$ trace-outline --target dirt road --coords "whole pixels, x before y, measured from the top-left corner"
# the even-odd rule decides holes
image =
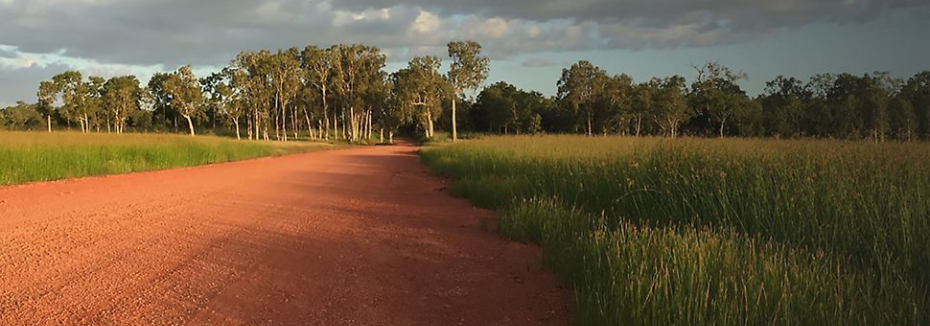
[[[482,228],[481,220],[492,215],[446,195],[439,179],[427,175],[410,145],[342,150],[183,169],[0,188],[0,325],[506,325],[567,324],[570,293],[558,287],[556,277],[542,270],[538,248],[509,242]]]

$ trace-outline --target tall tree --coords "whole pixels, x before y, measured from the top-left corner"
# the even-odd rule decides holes
[[[702,66],[694,66],[698,76],[692,86],[692,105],[696,108],[700,108],[702,113],[706,115],[719,126],[719,136],[723,138],[727,124],[736,114],[741,109],[740,105],[747,103],[747,96],[736,83],[739,80],[747,78],[745,74],[736,72],[716,62],[709,62]]]
[[[275,93],[275,99],[276,127],[280,119],[281,133],[278,140],[288,141],[287,128],[288,106],[296,97],[299,91],[302,80],[302,72],[300,69],[300,56],[297,48],[292,48],[287,50],[279,50],[277,54],[273,56],[272,62],[271,79]],[[295,125],[297,121],[292,121]]]
[[[193,73],[190,66],[185,65],[181,67],[174,73],[164,80],[164,88],[170,99],[171,108],[173,109],[188,122],[189,131],[191,136],[195,136],[194,124],[192,118],[201,112],[203,107],[202,103],[203,93],[200,87],[199,81]]]
[[[46,117],[47,127],[48,132],[51,133],[52,129],[51,117],[55,110],[54,104],[57,100],[58,89],[54,82],[50,81],[41,81],[37,94],[38,100],[36,107],[39,112]]]
[[[593,135],[593,130],[596,107],[595,105],[596,97],[602,90],[607,79],[606,71],[593,65],[592,63],[583,60],[576,63],[567,69],[563,69],[562,75],[558,83],[558,97],[560,101],[574,112],[577,116],[581,117],[584,128],[589,136]]]
[[[442,62],[439,58],[431,56],[416,57],[408,63],[408,67],[400,70],[394,74],[395,97],[404,112],[408,112],[407,117],[415,117],[420,124],[426,137],[430,138],[434,136],[434,123],[442,113],[442,99],[451,92],[451,87],[445,78],[437,72]]]
[[[342,106],[343,126],[344,132],[350,141],[359,140],[361,123],[363,119],[362,109],[364,105],[360,94],[364,93],[366,88],[371,86],[370,82],[376,80],[376,76],[381,76],[381,70],[384,66],[386,58],[377,47],[362,45],[340,45],[335,48],[337,54],[333,64],[333,83],[339,95]]]
[[[140,109],[140,101],[142,97],[142,93],[138,79],[134,76],[123,76],[109,79],[104,85],[103,98],[110,118],[110,122],[117,133],[123,133],[128,118]]]
[[[308,85],[312,85],[319,93],[322,106],[322,112],[323,122],[320,127],[323,134],[323,138],[328,139],[331,137],[328,101],[329,91],[332,84],[333,66],[335,58],[335,52],[332,48],[328,49],[322,49],[315,46],[309,46],[303,50],[301,57],[301,65],[307,72],[306,80]],[[333,116],[335,121],[336,115],[334,111]]]
[[[686,121],[693,116],[694,112],[687,102],[684,77],[676,75],[663,80],[659,88],[653,101],[655,115],[655,119],[668,136],[674,138],[678,136],[680,132],[680,126]]]
[[[455,41],[448,44],[448,54],[452,61],[450,67],[448,74],[448,78],[451,84],[453,93],[451,117],[452,125],[452,138],[453,142],[457,140],[457,106],[458,98],[464,95],[465,90],[476,90],[486,79],[489,72],[489,64],[490,60],[486,57],[481,56],[481,45],[474,41]]]

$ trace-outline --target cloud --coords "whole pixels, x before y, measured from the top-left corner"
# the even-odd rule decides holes
[[[379,0],[5,0],[0,0],[0,64],[6,70],[44,68],[57,62],[81,68],[110,67],[101,72],[147,71],[157,67],[173,68],[187,63],[201,68],[225,65],[241,50],[274,49],[313,44],[324,46],[339,43],[366,43],[384,48],[392,62],[404,61],[415,55],[445,55],[445,43],[457,39],[474,39],[482,43],[488,55],[495,59],[553,51],[581,51],[599,49],[639,49],[704,47],[755,40],[791,28],[820,23],[845,24],[870,21],[890,11],[920,8],[917,19],[930,19],[929,0],[622,0]],[[31,84],[38,80],[21,80]]]
[[[749,1],[741,0],[513,0],[509,1],[489,0],[462,1],[444,0],[198,0],[3,0],[0,4],[0,40],[29,53],[63,53],[68,56],[121,64],[178,66],[182,64],[215,65],[228,62],[239,50],[265,48],[273,49],[306,44],[369,43],[400,53],[420,47],[438,46],[451,39],[474,38],[482,42],[492,55],[502,56],[548,50],[552,51],[621,48],[695,47],[741,41],[787,28],[822,22],[845,23],[871,20],[889,10],[928,5],[927,0],[826,0],[812,1],[790,0]]]
[[[38,85],[38,81],[50,79],[54,75],[71,68],[69,66],[61,64],[56,64],[43,67],[36,65],[21,69],[8,69],[0,68],[0,100],[0,108],[14,105],[16,101],[21,100],[29,102],[35,102]]]
[[[531,58],[522,62],[521,66],[528,68],[534,68],[553,67],[559,65],[556,62],[544,59],[536,58]]]

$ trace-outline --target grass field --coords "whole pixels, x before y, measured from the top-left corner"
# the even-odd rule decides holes
[[[329,144],[296,142],[284,143],[238,141],[221,137],[142,134],[104,134],[0,132],[0,186],[37,181],[47,181],[78,177],[135,172],[233,161],[253,158],[289,154],[331,148]]]
[[[508,237],[542,244],[547,265],[572,283],[576,296],[576,319],[581,325],[928,325],[930,319],[930,144],[882,144],[863,142],[813,141],[598,138],[548,136],[491,138],[423,149],[422,160],[436,172],[456,179],[450,190],[482,206],[500,210],[499,230]]]

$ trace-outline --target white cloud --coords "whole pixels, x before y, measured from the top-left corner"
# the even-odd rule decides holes
[[[437,27],[439,27],[440,22],[439,18],[435,15],[426,11],[421,11],[417,17],[410,26],[409,31],[414,33],[427,34],[431,33],[436,30]]]

